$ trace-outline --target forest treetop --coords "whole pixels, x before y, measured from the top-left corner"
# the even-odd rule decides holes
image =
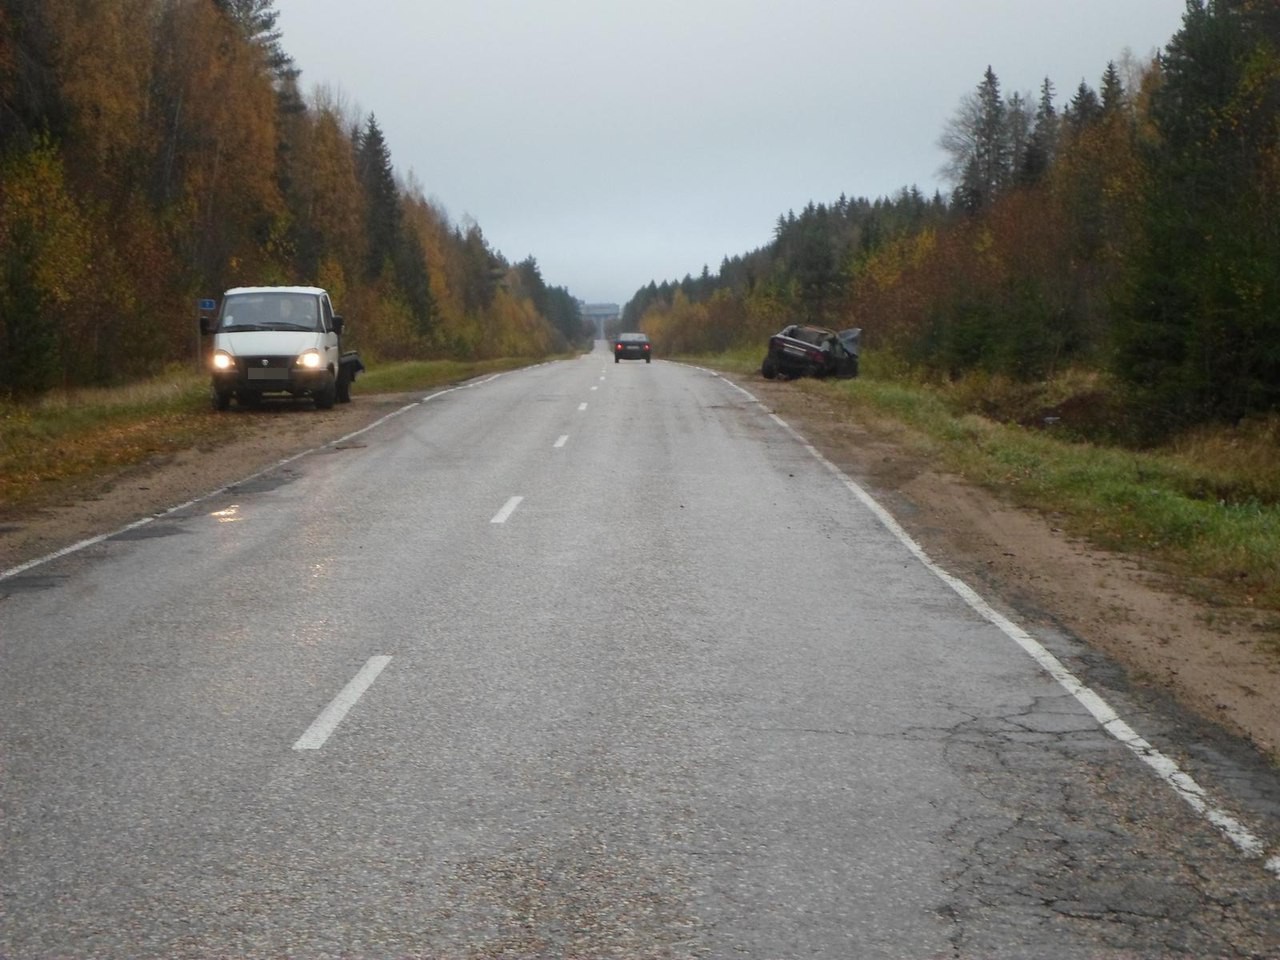
[[[1280,133],[1280,7],[1271,0],[1188,0],[1181,28],[1153,63],[1107,63],[1096,88],[1083,81],[1062,104],[1048,78],[1036,98],[1004,92],[991,65],[940,136],[953,192],[926,197],[913,187],[874,201],[844,197],[779,216],[772,241],[755,251],[725,258],[718,271],[642,287],[624,308],[625,325],[645,329],[662,350],[697,352],[757,343],[795,317],[831,326],[861,326],[866,346],[919,375],[952,379],[974,373],[1037,381],[1079,367],[1116,378],[1128,397],[1124,430],[1153,438],[1188,424],[1274,413],[1280,403]]]
[[[476,222],[456,225],[416,187],[395,177],[391,150],[374,113],[355,117],[321,90],[308,103],[297,89],[299,76],[278,29],[274,0],[4,0],[0,13],[0,394],[29,395],[54,387],[123,382],[193,358],[193,303],[237,284],[313,283],[331,290],[366,355],[375,358],[542,356],[584,339],[577,303],[567,290],[547,285],[533,255],[513,264],[490,246]]]

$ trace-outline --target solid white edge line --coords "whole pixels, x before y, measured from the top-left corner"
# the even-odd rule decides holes
[[[1251,859],[1267,856],[1266,844],[1229,812],[1211,803],[1205,790],[1172,759],[1162,753],[1130,727],[1103,698],[1076,677],[1040,643],[997,611],[969,586],[937,565],[924,550],[871,495],[814,447],[808,440],[743,387],[713,371],[707,371],[765,409],[769,417],[840,481],[920,562],[953,590],[973,609],[1015,642],[1092,715],[1102,727],[1166,782],[1185,802],[1221,831],[1240,852]],[[1280,854],[1265,860],[1264,867],[1280,880]]]
[[[504,524],[523,500],[523,496],[512,496],[502,508],[491,520],[491,524]]]
[[[372,656],[321,713],[293,746],[293,750],[315,750],[321,748],[350,710],[391,660],[390,656]]]

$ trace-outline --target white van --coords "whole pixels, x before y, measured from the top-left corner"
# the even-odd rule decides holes
[[[256,406],[265,395],[282,395],[311,398],[318,409],[331,409],[336,402],[350,402],[350,385],[364,368],[356,351],[342,352],[343,318],[334,312],[328,293],[322,288],[302,286],[236,287],[225,292],[216,318],[201,317],[201,332],[214,338],[210,358],[213,406],[220,411],[228,408],[233,397],[240,406]]]

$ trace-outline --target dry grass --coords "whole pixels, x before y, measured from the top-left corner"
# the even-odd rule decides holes
[[[203,446],[230,438],[249,427],[237,418],[217,417],[208,406],[206,378],[193,373],[177,372],[124,388],[52,393],[33,403],[0,402],[0,504],[9,507],[32,505],[72,494],[80,481],[106,473],[116,472],[194,446]]]

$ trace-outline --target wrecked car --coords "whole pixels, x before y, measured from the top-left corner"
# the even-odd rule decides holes
[[[809,376],[819,378],[827,377],[852,378],[858,376],[861,328],[853,328],[838,332],[826,328],[804,324],[791,324],[770,338],[767,353],[762,363],[761,374],[767,379]]]

